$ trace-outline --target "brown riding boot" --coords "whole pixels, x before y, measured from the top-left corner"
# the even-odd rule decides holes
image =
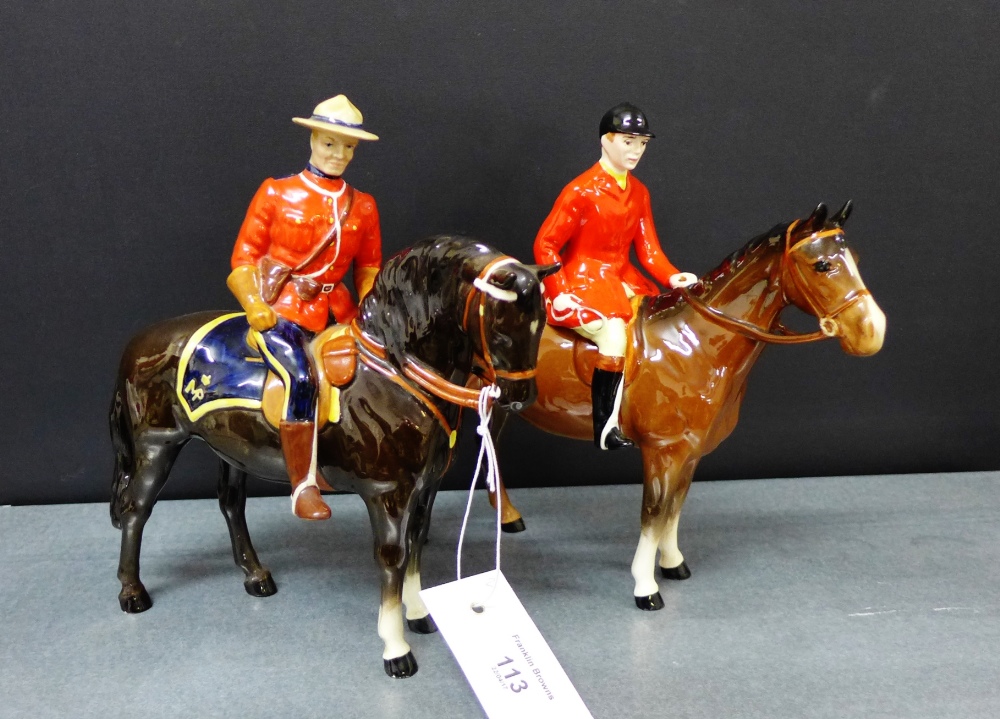
[[[293,512],[297,517],[308,520],[325,520],[331,518],[331,510],[323,500],[319,488],[313,484],[303,485],[308,479],[313,456],[313,441],[315,426],[311,421],[281,421],[279,429],[283,453],[292,487]]]

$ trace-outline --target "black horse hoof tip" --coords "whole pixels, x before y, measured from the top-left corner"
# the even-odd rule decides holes
[[[153,603],[147,591],[143,588],[139,593],[126,596],[119,595],[120,606],[123,612],[134,614],[140,613],[146,611],[151,608]]]
[[[430,615],[425,616],[425,617],[417,619],[406,619],[408,627],[412,632],[420,634],[431,634],[438,631],[436,624]]]
[[[511,522],[503,523],[501,525],[501,530],[506,533],[517,533],[525,531],[526,527],[522,517]]]
[[[408,653],[400,657],[384,660],[384,668],[387,675],[393,678],[407,678],[412,676],[417,672],[418,668],[416,660],[412,652]]]
[[[248,579],[244,582],[245,590],[249,595],[257,597],[264,597],[271,596],[277,593],[277,587],[271,575],[269,574],[260,579]]]
[[[661,575],[664,579],[675,580],[685,580],[691,577],[691,572],[686,562],[682,561],[680,565],[672,568],[660,567]]]
[[[646,596],[638,596],[634,597],[636,605],[638,608],[644,611],[654,611],[662,609],[664,607],[664,603],[659,592]]]

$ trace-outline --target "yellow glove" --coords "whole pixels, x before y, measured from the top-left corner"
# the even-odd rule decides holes
[[[227,285],[245,311],[250,325],[254,330],[264,331],[273,327],[277,321],[277,313],[261,298],[260,289],[260,280],[257,268],[252,265],[243,265],[234,269],[227,279]]]

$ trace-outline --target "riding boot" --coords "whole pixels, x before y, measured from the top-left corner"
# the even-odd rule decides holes
[[[618,415],[620,408],[622,390],[624,362],[623,358],[611,358],[601,355],[593,375],[591,388],[592,394],[594,437],[596,446],[601,449],[617,449],[636,446],[620,431]],[[602,368],[601,364],[608,368]]]
[[[310,474],[314,450],[314,438],[315,424],[310,421],[282,421],[279,426],[282,449],[292,487],[293,514],[300,518],[310,520],[323,520],[331,518],[331,510],[323,500],[319,490]]]

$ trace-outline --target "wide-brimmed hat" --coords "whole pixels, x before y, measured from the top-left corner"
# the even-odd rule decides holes
[[[312,129],[369,141],[379,140],[378,136],[362,129],[363,116],[356,106],[345,96],[341,94],[326,100],[316,106],[310,118],[293,117],[293,122]]]

